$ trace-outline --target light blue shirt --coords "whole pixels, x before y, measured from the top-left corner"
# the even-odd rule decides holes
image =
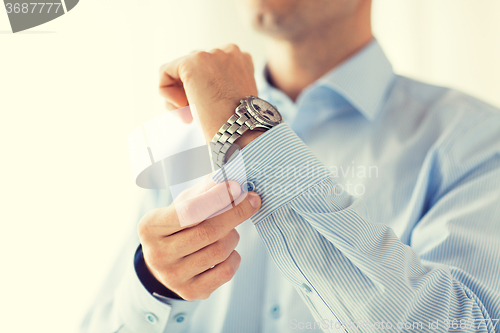
[[[134,224],[132,234],[82,325],[82,332],[165,332],[228,333],[316,331],[339,332],[406,331],[410,332],[441,331],[500,332],[500,161],[500,113],[496,108],[455,90],[425,84],[395,74],[377,41],[373,40],[369,45],[302,91],[295,103],[265,80],[263,66],[259,67],[257,78],[260,97],[277,106],[286,122],[264,133],[241,151],[246,175],[263,199],[261,211],[237,227],[241,237],[237,249],[242,258],[240,267],[232,280],[218,289],[206,300],[191,302],[152,296],[141,284],[134,271],[133,255],[139,243]],[[141,215],[150,209],[165,205],[165,191],[150,191],[151,198],[145,199]],[[229,178],[241,179],[241,168],[232,162],[226,167]],[[214,179],[223,181],[217,173]]]

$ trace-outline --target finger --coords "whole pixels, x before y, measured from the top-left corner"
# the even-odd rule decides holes
[[[176,115],[176,116],[180,118],[182,122],[188,124],[192,122],[193,121],[193,117],[189,106],[185,106],[187,107],[177,108],[171,111]]]
[[[245,60],[245,64],[247,67],[249,71],[249,72],[253,74],[255,70],[254,67],[252,58],[250,54],[246,52],[242,52],[242,54]]]
[[[221,47],[220,49],[227,52],[241,52],[240,48],[235,44],[231,43],[230,43]]]
[[[173,111],[179,109],[176,105],[173,104],[166,100],[165,101],[165,106],[168,111]]]
[[[205,247],[183,258],[176,263],[176,266],[181,267],[185,270],[186,274],[190,279],[195,276],[226,260],[238,244],[240,237],[236,229],[232,229],[223,237],[216,242]]]
[[[178,108],[183,107],[188,105],[188,101],[183,85],[183,81],[181,76],[182,72],[183,64],[185,64],[187,57],[182,57],[170,62],[165,64],[160,67],[160,71],[159,90],[160,94],[164,97],[171,103],[177,106]]]
[[[222,49],[218,48],[214,48],[207,51],[210,53],[215,54],[222,54],[225,52]]]
[[[177,220],[175,210],[172,205],[154,209],[146,213],[139,222],[137,228],[137,232],[141,242],[143,244],[154,242],[155,243],[161,241],[165,235],[173,234],[180,230]]]
[[[173,235],[186,228],[205,219],[203,215],[209,216],[215,212],[227,206],[232,202],[232,198],[239,196],[241,189],[236,181],[230,181],[226,183],[217,184],[205,191],[202,191],[210,186],[208,179],[205,184],[200,185],[199,194],[180,202],[175,201],[169,206],[155,209],[145,214],[138,224],[138,233],[142,241],[149,242],[162,241],[167,236]]]
[[[206,191],[185,200],[173,203],[177,217],[177,221],[180,227],[184,227],[203,221],[214,213],[224,208],[232,202],[234,198],[240,195],[241,189],[238,183],[234,181],[230,181],[218,184]]]
[[[187,57],[183,56],[164,64],[160,66],[159,70],[160,78],[160,86],[170,86],[178,83],[178,81],[182,81],[179,75],[179,67],[185,62]],[[197,51],[193,51],[193,53]]]
[[[213,172],[203,177],[201,181],[197,184],[183,191],[176,197],[175,201],[183,201],[189,199],[187,198],[192,198],[202,193],[207,191],[211,188],[215,186],[216,184],[212,179],[212,177],[214,173]]]
[[[250,62],[253,62],[252,58],[250,54],[251,53],[246,52],[242,52],[242,54],[245,59],[246,60]]]
[[[242,202],[245,199],[248,192],[249,191],[242,191],[242,193],[236,198],[235,198],[233,202],[222,209],[214,213],[207,218],[207,220],[219,215],[231,209]]]
[[[189,106],[182,107],[180,108],[166,100],[165,101],[165,106],[167,110],[171,112],[176,116],[180,118],[182,122],[188,124],[192,122],[193,121],[193,117],[190,110]]]
[[[231,209],[217,216],[206,220],[193,227],[186,228],[168,237],[168,246],[174,248],[179,255],[186,256],[195,252],[217,241],[227,234],[229,231],[249,218],[259,210],[261,201],[259,196],[254,192],[247,192],[245,199],[240,203]],[[255,209],[250,202],[250,198],[255,199],[257,202]]]
[[[167,85],[163,85],[160,83],[159,91],[160,95],[164,97],[170,104],[174,105],[175,109],[181,108],[187,106],[189,103],[183,85],[179,83],[181,81],[175,81],[171,84]]]
[[[223,231],[229,227],[229,229],[235,227],[252,216],[260,209],[261,203],[261,199],[259,195],[254,192],[245,191],[240,194],[240,196],[234,201],[235,205],[229,205],[229,209],[217,216],[211,217],[206,219],[205,224],[211,224],[222,227],[227,226]],[[228,226],[233,225],[233,227]]]
[[[227,259],[208,270],[194,277],[191,282],[193,293],[199,295],[204,298],[208,298],[212,292],[219,288],[222,285],[231,280],[238,269],[241,261],[241,257],[237,251],[233,251]]]

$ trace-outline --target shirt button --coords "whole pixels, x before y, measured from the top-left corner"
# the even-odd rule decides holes
[[[250,182],[252,181],[247,181],[242,184],[242,191],[245,192],[250,191],[254,191],[255,187],[254,183]]]
[[[271,309],[271,314],[272,318],[277,319],[280,317],[280,309],[279,305],[274,305]]]
[[[178,323],[182,323],[185,319],[186,314],[184,313],[179,313],[181,314],[177,314],[174,318],[174,321]]]
[[[309,293],[313,292],[312,291],[311,289],[307,284],[303,283],[301,286],[301,288],[302,288],[304,292]]]
[[[145,314],[145,318],[149,323],[153,324],[153,325],[157,323],[158,321],[157,317],[153,314],[151,313],[147,313]]]

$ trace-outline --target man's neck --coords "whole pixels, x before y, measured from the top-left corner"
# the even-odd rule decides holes
[[[298,38],[294,40],[274,39],[269,41],[267,47],[267,66],[269,73],[269,80],[271,84],[282,91],[295,101],[302,90],[315,81],[330,70],[336,67],[368,44],[373,38],[370,23],[361,26],[355,22],[340,22],[335,26],[330,27],[319,33],[311,33],[305,38]]]

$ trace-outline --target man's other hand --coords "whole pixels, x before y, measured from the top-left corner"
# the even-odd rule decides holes
[[[175,110],[188,105],[195,105],[206,141],[210,142],[219,129],[232,115],[239,104],[239,100],[249,95],[257,96],[258,93],[254,76],[254,66],[250,54],[243,52],[234,43],[207,51],[197,51],[160,66],[159,92],[165,99],[166,109]],[[193,119],[191,114],[183,113],[179,115],[183,121],[189,123]]]
[[[239,266],[241,258],[235,249],[239,241],[239,235],[235,228],[239,224],[248,219],[260,209],[261,199],[256,192],[242,192],[238,183],[233,180],[216,185],[208,175],[200,184],[181,193],[170,206],[155,209],[144,215],[138,226],[138,234],[141,242],[146,265],[155,278],[168,288],[186,300],[206,299],[220,286],[232,279]]]

